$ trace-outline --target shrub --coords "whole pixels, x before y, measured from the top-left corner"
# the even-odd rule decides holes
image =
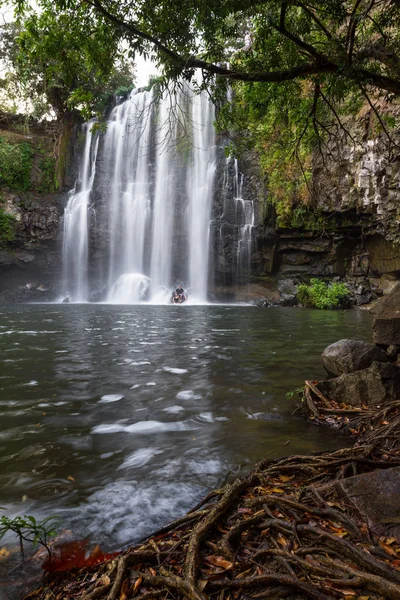
[[[349,305],[350,301],[350,293],[346,285],[347,284],[337,282],[328,284],[318,279],[310,279],[310,285],[302,284],[298,287],[298,301],[305,306],[321,309],[343,308]]]
[[[31,173],[33,157],[33,151],[30,145],[25,142],[14,144],[8,143],[4,138],[0,137],[0,184],[6,185],[13,189],[28,190],[31,188]]]

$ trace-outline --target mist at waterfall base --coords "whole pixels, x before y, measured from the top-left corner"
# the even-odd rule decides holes
[[[83,126],[81,136],[84,140],[79,167],[79,174],[65,210],[63,237],[63,297],[72,302],[96,301],[120,304],[150,303],[165,304],[170,300],[172,289],[179,283],[183,283],[192,304],[202,304],[208,302],[210,284],[213,280],[213,260],[210,241],[211,224],[221,220],[219,231],[222,236],[223,215],[215,214],[215,186],[218,148],[214,126],[215,110],[205,94],[196,94],[184,84],[175,95],[167,91],[156,100],[154,91],[135,91],[125,100],[113,108],[109,116],[105,135],[95,132],[92,121]],[[249,262],[254,224],[253,202],[242,199],[242,179],[236,159],[226,159],[225,164],[224,185],[234,188],[234,197],[224,201],[233,203],[237,235],[237,248],[232,253],[233,271],[238,271]]]

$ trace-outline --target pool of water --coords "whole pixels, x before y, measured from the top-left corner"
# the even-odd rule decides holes
[[[323,311],[226,306],[160,306],[66,305],[23,305],[0,308],[0,505],[7,515],[32,514],[39,518],[55,514],[62,518],[62,527],[71,529],[75,538],[89,537],[108,549],[119,548],[140,538],[183,513],[213,486],[217,486],[234,474],[246,472],[254,462],[268,454],[272,457],[337,448],[349,440],[331,431],[319,429],[292,415],[294,406],[285,393],[303,384],[304,379],[323,377],[320,355],[325,346],[344,337],[371,340],[370,316],[364,311]]]

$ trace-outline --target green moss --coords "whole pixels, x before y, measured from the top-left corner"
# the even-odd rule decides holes
[[[4,248],[7,244],[13,240],[15,236],[15,217],[7,213],[0,207],[0,248]]]
[[[64,126],[64,128],[59,139],[58,154],[57,160],[55,165],[54,182],[56,190],[59,191],[62,189],[67,161],[67,155],[71,139],[72,131],[72,125],[69,124]]]

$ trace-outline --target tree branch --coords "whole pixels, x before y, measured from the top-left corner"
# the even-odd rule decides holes
[[[345,77],[359,83],[367,83],[397,95],[400,94],[400,80],[360,68],[354,68],[343,70],[343,65],[335,62],[317,51],[313,46],[305,42],[300,38],[285,29],[281,30],[279,25],[271,23],[272,27],[316,59],[315,62],[309,62],[286,69],[271,71],[261,71],[247,72],[235,71],[216,64],[210,63],[195,57],[184,57],[171,50],[154,36],[138,29],[134,24],[124,21],[104,8],[100,0],[84,0],[108,20],[128,34],[152,43],[159,52],[167,57],[181,69],[200,68],[214,75],[237,81],[250,82],[260,82],[279,83],[315,74],[330,73],[340,73]]]

